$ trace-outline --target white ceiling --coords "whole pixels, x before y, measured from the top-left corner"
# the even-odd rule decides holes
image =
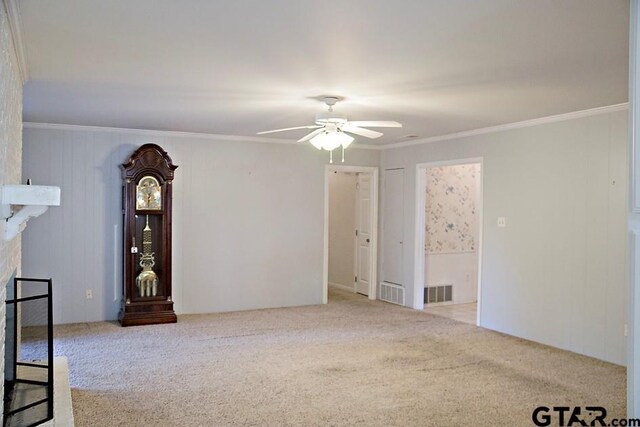
[[[380,140],[357,139],[366,143],[396,143],[409,134],[427,137],[626,102],[627,98],[629,0],[262,0],[23,0],[19,1],[30,80],[24,90],[24,121],[255,136],[258,131],[309,124],[324,105],[316,99],[324,94],[346,97],[335,109],[345,112],[351,120],[395,120],[405,124],[403,129],[387,129]],[[305,130],[269,135],[275,138],[300,138]]]

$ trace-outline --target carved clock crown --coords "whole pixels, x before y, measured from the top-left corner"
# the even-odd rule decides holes
[[[123,179],[133,179],[144,173],[152,171],[161,175],[160,177],[165,181],[172,181],[174,177],[174,172],[178,166],[173,164],[171,157],[161,147],[156,144],[149,143],[141,146],[131,155],[128,162],[121,165]]]

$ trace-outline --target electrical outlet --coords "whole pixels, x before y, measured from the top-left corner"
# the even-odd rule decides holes
[[[502,228],[506,227],[506,218],[504,217],[498,217],[497,222],[497,226]]]
[[[87,289],[86,292],[86,299],[91,299],[93,298],[93,294],[91,289]]]

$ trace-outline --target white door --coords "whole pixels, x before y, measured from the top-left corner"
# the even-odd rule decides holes
[[[404,201],[404,169],[389,169],[384,172],[384,221],[383,225],[384,229],[383,242],[383,280],[394,284],[403,285],[403,253]]]
[[[371,238],[371,176],[367,173],[358,173],[357,188],[356,226],[357,244],[356,271],[356,292],[369,296],[370,276],[370,268],[371,252],[370,248]]]

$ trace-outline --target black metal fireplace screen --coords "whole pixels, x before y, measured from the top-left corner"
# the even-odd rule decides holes
[[[5,364],[4,423],[6,427],[18,426],[25,427],[36,426],[53,418],[53,339],[52,306],[52,279],[14,278],[13,287],[7,286],[6,315]]]

